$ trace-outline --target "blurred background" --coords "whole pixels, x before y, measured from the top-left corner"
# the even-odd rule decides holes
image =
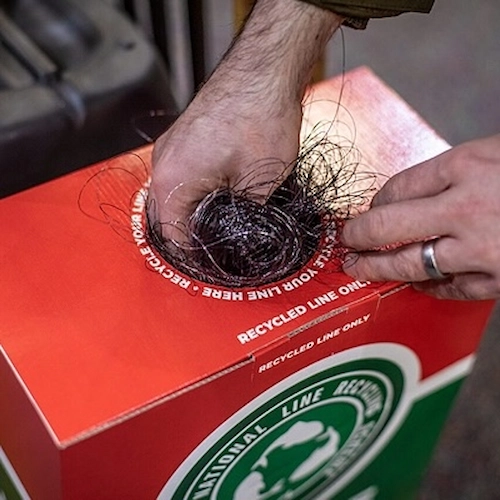
[[[138,130],[154,137],[182,110],[225,51],[250,2],[244,0],[19,0],[0,0],[0,197],[4,196],[144,143]],[[495,32],[500,23],[500,5],[498,0],[437,0],[431,15],[409,14],[392,19],[371,21],[364,32],[346,29],[329,44],[318,75],[325,78],[360,65],[367,65],[392,87],[452,145],[471,139],[500,132],[500,36]],[[421,499],[495,499],[500,497],[500,384],[499,342],[500,312],[497,308],[484,337],[474,371],[464,385],[422,486]]]
[[[496,133],[500,130],[500,107],[497,103],[498,85],[500,78],[499,58],[500,40],[494,30],[500,20],[500,6],[496,0],[479,0],[472,6],[470,0],[437,1],[430,15],[408,14],[390,19],[372,20],[365,31],[344,29],[346,70],[362,65],[368,65],[408,102],[453,145],[469,139]],[[164,51],[169,63],[173,91],[181,108],[189,101],[194,90],[213,69],[231,41],[237,23],[243,18],[246,6],[251,4],[252,0],[164,0],[164,12],[157,11],[157,15],[164,15],[167,41]],[[341,37],[337,36],[330,44],[324,59],[324,78],[342,72]],[[124,2],[132,7],[145,32],[154,37],[151,19],[154,15],[143,0]],[[158,6],[162,2],[154,1],[150,3]]]

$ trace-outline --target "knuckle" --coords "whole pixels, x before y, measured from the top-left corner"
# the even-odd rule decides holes
[[[374,282],[383,281],[385,278],[380,270],[377,265],[376,261],[370,258],[361,257],[354,267],[355,268],[353,273],[351,273],[356,279],[360,279]]]
[[[460,196],[455,196],[451,199],[449,199],[447,204],[444,208],[445,212],[444,216],[452,217],[452,220],[456,220],[461,227],[465,220],[469,220],[474,214],[477,209],[477,202],[469,193],[460,193]]]
[[[471,292],[465,288],[453,282],[447,283],[436,283],[430,290],[429,294],[439,299],[458,300],[474,300],[475,298]]]
[[[474,252],[471,252],[474,256],[476,267],[482,271],[490,273],[496,271],[500,271],[500,265],[498,253],[498,249],[500,248],[500,242],[498,236],[495,234],[484,234],[483,240],[480,244],[475,246]]]
[[[395,197],[393,194],[394,188],[394,182],[395,184],[394,177],[387,181],[381,189],[377,192],[372,201],[371,206],[374,207],[383,205],[391,203]]]
[[[449,186],[453,177],[453,173],[452,173],[454,161],[454,156],[456,153],[452,150],[442,154],[435,159],[432,164],[435,172],[436,183],[442,186]]]
[[[453,166],[454,170],[460,173],[469,169],[471,164],[477,160],[478,155],[473,145],[469,143],[465,143],[456,147],[452,150],[453,152],[451,164]]]
[[[380,243],[380,235],[385,233],[385,229],[387,226],[387,220],[386,211],[382,209],[374,209],[367,213],[363,230],[364,232],[363,239],[367,248],[377,247]]]
[[[457,276],[449,283],[442,285],[442,289],[440,295],[441,297],[455,300],[472,301],[477,300],[496,299],[500,297],[500,279],[489,277],[485,274],[464,274],[466,275]]]
[[[341,239],[346,247],[360,250],[364,250],[370,248],[375,245],[376,239],[376,235],[379,234],[379,227],[378,218],[374,209],[356,218],[346,222],[342,230]]]
[[[417,272],[416,274],[415,262],[409,258],[409,252],[404,251],[407,249],[398,250],[394,253],[393,264],[393,268],[399,279],[406,281],[411,281],[415,279]]]
[[[497,163],[498,160],[496,160],[490,156],[489,151],[481,141],[471,141],[457,146],[450,151],[449,161],[443,163],[443,167],[447,169],[451,169],[453,176],[458,179],[470,176],[471,170],[472,168],[477,174],[477,169],[485,166],[488,168],[493,164]]]
[[[435,165],[436,176],[440,179],[441,183],[445,185],[456,182],[467,176],[471,169],[471,164],[475,163],[477,155],[473,147],[466,143],[455,147],[441,155]]]
[[[354,248],[355,236],[353,233],[355,229],[357,222],[354,220],[347,220],[340,229],[340,240],[346,248]]]
[[[471,290],[451,285],[448,288],[449,297],[456,300],[466,300],[464,301],[476,300],[479,298],[476,293]]]
[[[495,300],[500,298],[500,274],[496,273],[497,274],[486,274],[486,276],[489,276],[485,283],[483,292],[479,298],[488,299],[495,299]]]

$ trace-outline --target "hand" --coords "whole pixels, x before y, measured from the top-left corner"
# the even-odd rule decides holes
[[[398,174],[388,181],[376,196],[369,211],[346,223],[342,238],[347,247],[356,250],[344,264],[345,272],[356,278],[371,281],[394,280],[413,282],[416,288],[439,298],[468,299],[500,298],[500,135],[470,142],[454,148],[432,159]],[[436,261],[441,272],[451,274],[446,280],[430,280],[424,269],[421,255],[422,241],[432,237],[440,237],[435,246]],[[389,250],[379,250],[388,246]]]
[[[150,194],[150,200],[155,200],[157,216],[163,223],[163,236],[181,241],[185,240],[186,222],[198,204],[205,196],[221,187],[244,189],[253,184],[257,186],[251,192],[258,199],[265,201],[274,182],[285,175],[297,156],[299,144],[299,133],[301,118],[301,101],[290,102],[287,109],[272,111],[265,101],[257,99],[249,106],[245,101],[245,88],[238,89],[238,85],[233,79],[220,81],[217,91],[222,92],[224,86],[233,87],[225,99],[214,99],[211,93],[212,82],[206,85],[184,113],[168,131],[159,138],[155,145],[153,155],[154,174]]]
[[[153,155],[153,175],[149,198],[149,214],[153,221],[161,221],[163,238],[185,241],[188,220],[198,204],[205,196],[220,187],[235,187],[239,189],[256,186],[251,193],[263,202],[280,180],[287,174],[298,154],[301,116],[301,100],[313,66],[333,32],[342,22],[342,18],[330,12],[297,0],[258,0],[243,31],[219,66],[178,121],[156,142]]]

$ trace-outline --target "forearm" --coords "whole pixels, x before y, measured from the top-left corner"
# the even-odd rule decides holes
[[[156,142],[153,155],[154,169],[150,192],[150,218],[161,223],[161,232],[164,238],[182,242],[189,240],[187,230],[190,218],[199,202],[208,194],[222,187],[236,188],[241,191],[251,189],[252,199],[265,202],[278,181],[286,176],[297,157],[299,146],[299,134],[302,116],[302,98],[314,65],[334,31],[344,19],[333,13],[297,0],[258,0],[242,31],[210,78],[175,124]]]
[[[331,12],[297,0],[259,0],[252,11],[241,34],[237,38],[210,80],[207,85],[211,98],[216,100],[228,98],[233,90],[238,92],[238,98],[249,106],[254,106],[256,98],[267,106],[271,113],[279,112],[289,106],[291,102],[300,103],[306,86],[309,82],[313,66],[334,32],[340,25],[343,18]]]

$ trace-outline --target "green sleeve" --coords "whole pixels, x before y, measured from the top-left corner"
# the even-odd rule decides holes
[[[429,13],[435,0],[304,0],[309,3],[331,10],[336,13],[346,17],[344,24],[359,29],[365,28],[367,23],[370,18],[375,18],[395,16],[407,12],[414,12]]]

